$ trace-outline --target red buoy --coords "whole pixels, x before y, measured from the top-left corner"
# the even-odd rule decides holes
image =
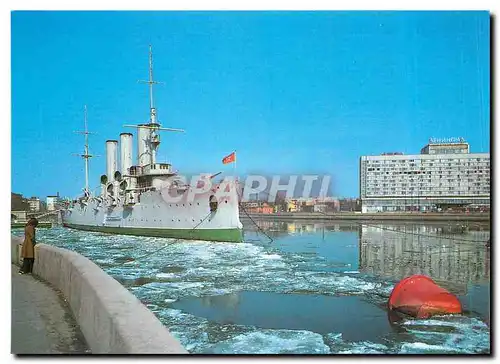
[[[389,298],[388,304],[389,310],[394,310],[419,318],[428,318],[434,315],[445,314],[454,314],[462,312],[461,304],[457,297],[438,285],[429,277],[422,275],[413,275],[400,281],[394,288]]]

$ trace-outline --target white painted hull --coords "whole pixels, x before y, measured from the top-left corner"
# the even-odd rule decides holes
[[[149,236],[177,237],[187,239],[201,239],[221,241],[241,241],[241,233],[242,225],[239,219],[239,209],[236,188],[231,188],[229,193],[219,199],[217,210],[213,212],[210,211],[209,199],[213,192],[194,196],[190,202],[188,192],[181,201],[171,202],[163,198],[161,191],[149,191],[141,193],[140,202],[130,206],[117,205],[108,207],[104,202],[100,206],[98,200],[91,198],[87,204],[77,203],[63,213],[63,224],[68,227],[86,230]]]

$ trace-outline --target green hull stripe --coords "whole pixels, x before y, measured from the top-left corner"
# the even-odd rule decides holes
[[[50,222],[39,222],[37,226],[37,228],[50,228],[52,227],[52,223]],[[11,223],[11,228],[17,228],[24,227],[26,226],[26,222],[22,223]]]
[[[82,230],[116,234],[159,237],[176,238],[192,240],[222,241],[227,242],[241,242],[243,238],[241,229],[169,229],[147,228],[117,227],[82,225],[65,223],[64,226],[67,227]]]

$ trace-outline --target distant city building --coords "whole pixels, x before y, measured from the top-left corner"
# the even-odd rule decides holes
[[[389,154],[374,156],[361,156],[360,161],[360,194],[362,212],[407,211],[425,211],[455,207],[469,206],[473,208],[479,206],[490,206],[490,153],[469,153],[469,145],[461,138],[455,138],[450,140],[439,140],[431,139],[428,145],[421,149],[421,154],[413,155]]]
[[[27,211],[21,210],[23,211],[18,211],[12,210],[11,213],[11,222],[17,223],[18,222],[23,222],[27,221]]]
[[[361,211],[361,199],[345,198],[339,200],[339,210],[342,212],[348,212]]]
[[[246,212],[251,213],[270,214],[274,213],[275,207],[268,203],[264,202],[254,202],[252,203],[246,203],[244,207],[246,211]]]
[[[286,201],[287,205],[287,211],[290,212],[295,212],[299,211],[299,205],[297,199],[290,199]]]
[[[40,199],[36,197],[32,197],[28,200],[29,206],[29,210],[32,212],[39,212],[41,208]]]
[[[313,212],[317,212],[326,213],[327,211],[327,205],[325,204],[317,204],[313,205]]]
[[[340,206],[338,198],[334,197],[311,197],[307,198],[295,198],[286,200],[288,212],[335,212],[339,211],[339,206]]]
[[[241,204],[247,211],[250,208],[255,208],[259,206],[259,203],[257,202],[242,202]]]
[[[56,209],[59,198],[59,196],[47,196],[46,202],[48,211],[52,211]]]

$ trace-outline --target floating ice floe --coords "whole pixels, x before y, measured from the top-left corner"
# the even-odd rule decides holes
[[[401,352],[408,353],[414,353],[419,351],[437,353],[441,352],[468,353],[485,353],[490,352],[490,336],[489,327],[483,322],[477,319],[461,315],[450,315],[446,316],[437,316],[432,319],[422,320],[407,320],[400,325],[416,338],[416,342],[412,343],[406,343],[401,346]]]
[[[321,335],[313,332],[296,330],[260,330],[245,334],[238,335],[227,340],[219,342],[205,349],[202,353],[225,354],[330,354],[330,349],[325,344]]]

